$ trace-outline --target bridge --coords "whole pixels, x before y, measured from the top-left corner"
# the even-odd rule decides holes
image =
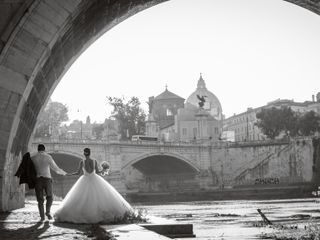
[[[44,142],[46,149],[54,158],[59,166],[67,171],[75,171],[79,165],[79,161],[84,158],[82,154],[84,148],[89,147],[91,151],[91,156],[99,163],[106,161],[110,163],[110,174],[107,178],[121,193],[140,192],[162,192],[203,190],[208,191],[223,188],[232,188],[242,186],[251,186],[259,184],[280,184],[310,182],[313,176],[312,171],[313,164],[311,139],[298,139],[291,141],[286,140],[276,141],[266,141],[237,143],[217,142],[192,143],[140,142],[106,142],[80,141],[63,141],[59,142],[51,141]],[[64,190],[60,195],[64,195],[75,180],[63,186]],[[31,146],[35,152],[38,142],[34,142]]]
[[[111,168],[109,174],[108,179],[120,192],[124,193],[134,189],[137,191],[145,190],[146,191],[155,191],[159,190],[157,187],[153,186],[155,181],[166,179],[172,182],[176,180],[187,179],[194,181],[195,176],[212,167],[213,160],[211,146],[200,144],[145,142],[109,142],[107,143],[81,140],[83,141],[41,142],[45,144],[47,152],[53,156],[59,166],[69,171],[76,171],[80,160],[84,158],[82,154],[85,147],[91,148],[91,157],[99,163],[106,161],[110,164]],[[35,152],[38,143],[34,142],[31,146]],[[147,186],[141,186],[148,180]],[[64,187],[65,190],[70,187]]]
[[[113,142],[105,143],[97,141],[78,141],[44,142],[45,145],[48,152],[55,153],[57,152],[75,156],[79,158],[83,159],[83,149],[88,146],[91,150],[91,157],[101,163],[103,161],[108,161],[111,165],[113,171],[122,171],[130,166],[134,166],[146,174],[155,174],[168,171],[179,172],[199,172],[200,169],[207,168],[208,160],[208,148],[204,147],[200,149],[201,154],[195,154],[199,152],[199,146],[190,144],[169,144],[149,142]],[[160,165],[167,165],[171,167],[164,169]],[[38,143],[34,142],[33,146],[34,151]],[[153,165],[148,167],[149,164]]]

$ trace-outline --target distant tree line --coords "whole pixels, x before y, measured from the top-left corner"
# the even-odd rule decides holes
[[[61,123],[69,120],[68,114],[68,110],[67,106],[59,102],[57,102],[49,101],[49,102],[44,109],[44,111],[39,115],[35,131],[34,137],[38,138],[41,137],[48,137],[52,136],[53,131],[57,130],[60,127]]]
[[[111,97],[107,97],[109,103],[113,108],[112,114],[111,118],[115,119],[119,124],[119,133],[122,140],[130,139],[132,135],[143,135],[145,132],[145,125],[146,115],[145,111],[141,107],[141,103],[137,97],[132,97],[126,102],[123,98]],[[35,138],[48,137],[53,136],[53,132],[58,130],[61,126],[62,123],[69,120],[68,114],[68,110],[67,106],[59,102],[49,101],[41,114],[39,115],[34,135]],[[94,123],[92,127],[92,132],[93,136],[97,139],[102,139],[104,128],[104,124]]]
[[[257,121],[255,124],[268,138],[273,139],[277,138],[281,133],[292,137],[303,136],[309,136],[314,134],[320,131],[320,117],[314,111],[310,111],[305,113],[294,112],[290,107],[286,107],[278,108],[273,107],[271,108],[264,108],[256,114]]]
[[[277,108],[273,107],[271,108],[264,108],[256,114],[257,121],[255,124],[261,131],[265,135],[270,139],[274,139],[282,135],[294,137],[301,136],[308,136],[313,135],[317,132],[320,132],[320,116],[313,111],[302,113],[293,111],[290,107],[285,107]],[[141,103],[137,97],[132,97],[126,102],[123,98],[111,97],[107,97],[108,103],[113,107],[111,119],[112,117],[119,123],[119,133],[122,140],[130,139],[132,135],[141,135],[145,134],[146,113],[141,107]],[[61,103],[49,101],[43,112],[39,116],[35,132],[34,137],[48,137],[52,136],[52,132],[60,127],[62,123],[69,120],[67,106]],[[92,128],[92,132],[96,139],[102,139],[102,134],[104,130],[104,124],[99,124],[95,123]]]

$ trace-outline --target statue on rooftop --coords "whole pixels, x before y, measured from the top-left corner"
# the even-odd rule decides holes
[[[201,96],[197,94],[197,98],[200,100],[198,104],[199,104],[199,107],[203,109],[204,104],[206,100],[205,101],[205,97],[208,97],[206,96]]]

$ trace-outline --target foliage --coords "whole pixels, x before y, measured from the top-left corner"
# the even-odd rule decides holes
[[[284,107],[280,109],[280,123],[281,129],[286,135],[295,136],[297,135],[298,128],[297,130],[298,115],[289,107]]]
[[[50,101],[47,105],[44,110],[39,116],[38,121],[36,126],[35,137],[42,137],[51,136],[53,132],[53,131],[57,131],[59,126],[61,125],[61,123],[69,120],[68,115],[68,110],[67,106],[59,102],[54,102]]]
[[[274,225],[271,227],[275,230],[274,231],[270,233],[266,233],[262,234],[263,239],[267,239],[286,240],[319,240],[320,238],[320,228],[319,223],[315,222],[314,219],[310,218],[310,219],[304,227],[298,227],[297,225],[293,226],[287,225]]]
[[[299,134],[306,136],[313,135],[315,132],[320,131],[320,116],[317,116],[315,112],[313,111],[311,111],[304,114],[304,115],[300,117],[298,122]]]
[[[121,135],[122,140],[126,139],[131,138],[132,135],[140,134],[144,134],[145,130],[145,123],[146,115],[143,109],[140,107],[141,103],[137,97],[133,97],[125,104],[124,99],[113,97],[107,97],[109,104],[114,107],[112,112],[113,116],[119,123],[119,131]]]
[[[272,108],[264,108],[259,112],[256,115],[257,119],[257,123],[256,124],[261,130],[263,134],[264,134],[271,139],[275,139],[282,131],[284,131],[288,133],[295,129],[295,116],[291,108],[283,108],[279,109],[274,107]]]
[[[315,112],[311,111],[304,114],[300,114],[291,110],[291,108],[287,107],[278,108],[272,107],[274,108],[266,108],[262,110],[256,114],[257,120],[256,125],[261,129],[262,133],[271,139],[274,139],[282,133],[292,137],[299,136],[306,136],[311,135],[320,130],[320,118]]]
[[[124,224],[141,223],[148,223],[147,212],[145,209],[135,209],[132,211],[128,211],[121,217],[117,217],[110,223],[113,224]]]

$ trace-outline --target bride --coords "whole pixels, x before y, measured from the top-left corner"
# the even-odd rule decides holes
[[[69,191],[54,215],[55,220],[61,222],[84,223],[111,223],[124,218],[126,214],[133,212],[132,208],[128,202],[106,181],[101,176],[97,175],[104,172],[104,170],[100,171],[95,160],[90,159],[90,149],[85,147],[84,152],[85,159],[80,162],[78,171],[66,175],[79,175],[83,170],[83,175],[81,176]]]

